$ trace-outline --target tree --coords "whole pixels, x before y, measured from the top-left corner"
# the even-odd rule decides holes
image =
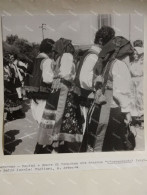
[[[11,33],[11,35],[6,37],[6,43],[10,44],[11,45],[15,44],[14,43],[18,38],[18,36],[16,35],[12,35]]]
[[[3,41],[3,52],[5,57],[8,54],[17,54],[18,58],[23,61],[27,61],[29,63],[33,62],[34,58],[37,56],[39,49],[39,44],[34,43],[30,43],[28,40],[21,38],[20,38],[16,35],[11,35],[6,37],[6,41]]]

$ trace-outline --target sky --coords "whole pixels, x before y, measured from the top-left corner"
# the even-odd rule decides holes
[[[96,16],[82,15],[83,16],[77,15],[76,16],[70,15],[58,15],[54,16],[50,15],[46,15],[42,16],[9,16],[3,17],[2,21],[3,31],[3,39],[5,40],[6,36],[12,34],[17,34],[20,38],[25,38],[31,42],[41,42],[42,38],[42,35],[41,28],[38,27],[42,24],[46,24],[46,29],[44,33],[45,38],[51,38],[55,40],[55,41],[61,37],[72,39],[74,44],[89,44],[90,38],[89,33],[89,29],[87,32],[87,28],[92,29],[90,26],[91,24],[90,19],[91,21],[93,17],[97,17]],[[85,22],[86,20],[86,24],[85,26]]]
[[[51,38],[55,41],[61,37],[73,40],[73,44],[86,45],[93,43],[95,33],[98,27],[98,16],[93,14],[89,15],[87,14],[75,15],[69,14],[71,15],[35,15],[29,16],[31,15],[19,16],[4,16],[2,19],[3,39],[5,40],[7,35],[13,34],[13,35],[17,34],[20,38],[24,38],[31,42],[41,43],[42,37],[42,33],[39,27],[42,23],[46,25],[46,29],[44,32],[44,38]],[[137,14],[135,15],[131,15],[131,23],[129,20],[129,15],[119,15],[113,16],[113,26],[116,31],[116,35],[121,35],[131,39],[133,41],[137,39],[143,39],[143,17]]]

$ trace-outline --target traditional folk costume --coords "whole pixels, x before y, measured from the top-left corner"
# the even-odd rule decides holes
[[[34,97],[36,101],[32,100],[31,106],[32,110],[33,117],[35,118],[39,125],[41,122],[42,118],[46,103],[51,91],[51,84],[53,80],[53,74],[52,67],[53,61],[49,58],[47,54],[43,53],[41,53],[37,56],[36,61],[36,66],[37,64],[38,68],[37,67],[34,74],[35,76],[35,81],[36,81],[35,85],[32,89],[33,94],[34,92]],[[40,63],[40,67],[39,65]]]
[[[80,109],[78,95],[73,92],[73,82],[75,75],[75,66],[73,62],[73,55],[70,53],[66,53],[66,50],[65,52],[62,56],[60,63],[60,73],[59,73],[61,78],[60,83],[61,81],[59,97],[56,116],[55,124],[53,132],[54,138],[54,140],[60,141],[61,145],[63,141],[64,142],[62,146],[60,147],[59,145],[59,152],[67,152],[73,152],[77,150],[73,145],[76,145],[77,143],[81,144],[83,136],[82,127],[82,122],[81,118],[82,118]],[[74,148],[69,151],[69,144],[71,148]]]
[[[82,129],[80,125],[81,121],[80,117],[80,109],[77,108],[78,103],[75,96],[72,92],[72,82],[74,78],[75,72],[75,68],[73,62],[73,56],[70,52],[70,48],[69,45],[71,45],[71,41],[60,38],[54,46],[54,50],[58,55],[56,62],[56,65],[52,66],[52,71],[54,75],[50,81],[52,84],[50,92],[48,96],[40,123],[38,139],[38,145],[47,146],[49,150],[48,153],[51,153],[53,149],[58,149],[58,153],[63,151],[63,147],[68,149],[67,143],[82,142]],[[45,75],[42,75],[43,79],[45,78]],[[36,150],[35,153],[39,153]]]
[[[5,65],[4,68],[4,96],[5,108],[4,106],[5,112],[9,113],[7,115],[7,119],[10,120],[17,118],[16,113],[20,111],[21,111],[22,107],[22,102],[19,100],[16,89],[17,84],[16,81],[18,78],[15,70],[13,66]],[[20,116],[20,113],[19,114]]]
[[[80,104],[81,108],[84,118],[83,133],[83,135],[86,127],[87,115],[88,109],[90,106],[90,105],[94,98],[94,92],[95,90],[94,85],[94,81],[96,73],[96,71],[95,71],[97,67],[98,57],[99,54],[101,49],[97,46],[92,46],[85,54],[81,59],[79,64],[75,81],[76,85],[79,89],[80,93]]]
[[[132,78],[132,97],[131,110],[131,114],[133,117],[137,117],[139,118],[144,115],[143,96],[143,48],[139,47],[135,47],[136,50],[139,56],[142,55],[138,60],[133,62],[131,65],[130,69]]]
[[[27,66],[21,61],[16,59],[15,61],[14,59],[13,65],[15,69],[16,73],[17,71],[18,77],[16,81],[16,89],[18,96],[19,100],[20,99],[24,98],[22,96],[22,88],[24,84],[25,72],[26,74]]]
[[[104,141],[103,146],[103,151],[125,150],[125,145],[122,143],[126,141],[125,135],[127,132],[125,121],[125,114],[130,112],[131,110],[131,76],[129,71],[129,67],[123,62],[119,60],[116,60],[112,65],[110,72],[110,79],[112,83],[112,89],[109,89],[114,93],[111,95],[110,106],[110,111],[109,118]],[[95,151],[97,150],[98,142],[95,146]]]
[[[114,133],[119,138],[118,140],[125,139],[125,134],[126,126],[124,122],[125,113],[130,111],[130,100],[131,78],[130,74],[129,69],[126,64],[118,59],[124,55],[129,54],[133,52],[130,45],[128,41],[122,37],[115,37],[106,44],[103,48],[99,55],[100,64],[100,70],[103,79],[102,86],[97,90],[93,104],[90,109],[88,115],[87,125],[81,149],[82,152],[87,151],[89,152],[100,151],[122,150],[124,149],[122,145],[121,146],[112,139]],[[105,105],[101,100],[101,96],[104,101],[103,94],[105,95],[106,101]]]
[[[31,106],[32,114],[34,118],[37,122],[39,127],[39,131],[38,135],[37,144],[35,149],[35,153],[44,153],[43,146],[43,145],[47,145],[48,141],[44,141],[48,138],[48,131],[51,127],[51,120],[50,124],[48,121],[50,120],[50,114],[52,119],[54,118],[54,111],[55,109],[54,104],[56,104],[56,99],[52,98],[51,87],[53,79],[54,74],[53,73],[53,69],[54,61],[46,54],[42,52],[36,58],[34,62],[34,64],[32,72],[25,82],[25,88],[28,98],[32,99]]]

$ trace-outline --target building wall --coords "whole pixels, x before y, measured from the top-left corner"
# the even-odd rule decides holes
[[[107,14],[102,14],[104,15],[93,16],[89,16],[90,21],[88,20],[89,23],[91,20],[91,24],[90,24],[85,21],[85,31],[89,32],[89,37],[91,37],[91,41],[88,43],[92,43],[94,39],[95,33],[101,26],[105,25],[112,26],[114,29],[116,33],[116,36],[123,36],[132,42],[138,39],[144,40],[144,22],[143,15],[135,14],[117,14],[113,15]],[[85,43],[88,42],[88,39],[86,39]],[[87,31],[86,29],[87,27]],[[90,25],[87,25],[88,24]]]
[[[137,15],[134,14],[130,15],[112,15],[112,28],[113,26],[116,32],[116,35],[123,36],[130,40],[132,42],[138,39],[139,39],[143,40],[144,38],[143,28],[144,24],[143,16],[141,15],[135,14]]]

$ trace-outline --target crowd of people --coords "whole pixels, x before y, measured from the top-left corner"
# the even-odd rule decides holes
[[[19,62],[16,56],[10,56],[10,60],[4,63],[5,109],[9,118],[15,112],[21,111],[22,107],[22,86],[25,91],[26,97],[31,100],[31,106],[32,114],[39,126],[37,141],[34,154],[53,153],[91,152],[133,150],[135,146],[130,139],[130,125],[140,124],[143,120],[143,56],[144,58],[143,43],[141,40],[135,40],[133,44],[128,40],[121,36],[115,36],[115,30],[108,26],[102,26],[96,33],[94,43],[91,48],[85,51],[76,51],[71,40],[61,38],[55,42],[54,40],[47,38],[42,41],[40,45],[40,51],[33,64],[33,69],[27,73],[27,67]]]
[[[4,106],[4,120],[6,121],[10,121],[16,119],[25,117],[24,113],[22,111],[23,92],[24,80],[26,75],[27,69],[27,64],[19,60],[16,54],[15,55],[11,54],[7,54],[7,56],[5,56],[3,61],[4,67],[4,101],[5,105]]]

